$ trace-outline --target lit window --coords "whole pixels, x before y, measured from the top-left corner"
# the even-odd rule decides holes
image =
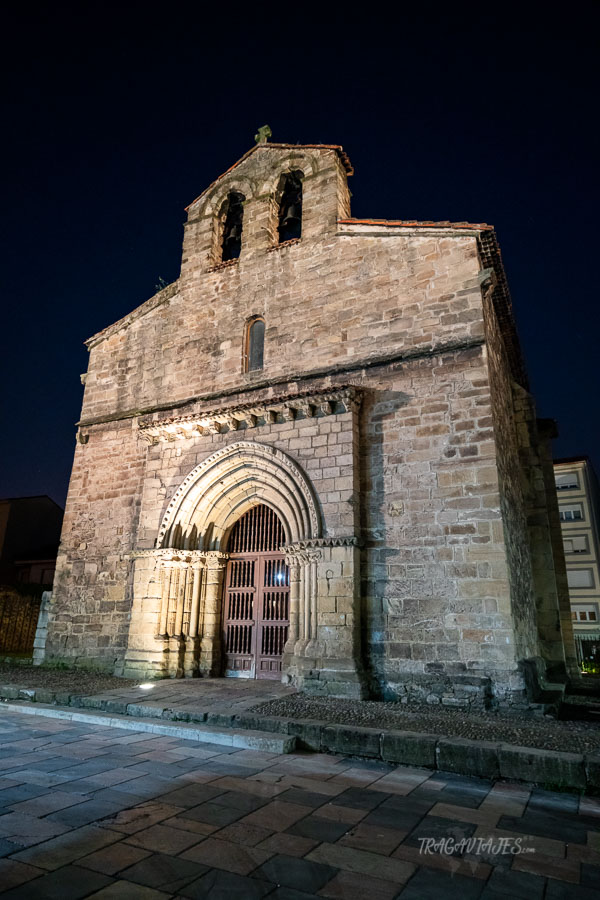
[[[580,622],[597,622],[599,617],[598,604],[578,605],[573,606],[572,613],[572,620]]]

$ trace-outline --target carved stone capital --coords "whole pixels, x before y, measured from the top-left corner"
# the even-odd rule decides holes
[[[229,558],[229,554],[218,551],[207,551],[205,557],[206,569],[213,571],[218,571],[226,567]]]
[[[304,540],[282,547],[281,552],[291,555],[306,551],[332,547],[355,546],[359,546],[360,543],[358,538],[354,536],[349,536],[345,537],[332,537],[308,539]]]

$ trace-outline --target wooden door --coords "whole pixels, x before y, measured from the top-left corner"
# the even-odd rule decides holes
[[[254,678],[280,678],[283,650],[287,639],[289,623],[289,570],[279,549],[285,543],[285,535],[279,517],[268,507],[262,505],[253,508],[240,519],[233,528],[229,542],[230,557],[227,568],[224,590],[223,617],[225,675]]]

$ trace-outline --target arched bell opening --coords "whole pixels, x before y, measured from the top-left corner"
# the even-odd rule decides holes
[[[262,678],[281,679],[284,648],[288,638],[290,619],[290,573],[281,549],[286,542],[284,525],[275,511],[265,504],[257,504],[244,513],[232,526],[226,538],[228,559],[223,588],[222,620],[223,642],[223,675],[231,677]]]

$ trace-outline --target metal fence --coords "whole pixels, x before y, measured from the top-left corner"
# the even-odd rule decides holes
[[[22,594],[13,588],[0,588],[0,653],[17,654],[23,654],[32,653],[38,619],[41,600],[41,596]]]

